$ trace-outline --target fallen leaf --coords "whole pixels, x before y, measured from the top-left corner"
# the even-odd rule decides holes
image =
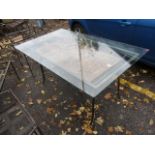
[[[60,123],[58,124],[63,125],[65,122],[65,120],[60,120]]]
[[[121,102],[119,101],[117,101],[118,106]]]
[[[41,104],[42,103],[42,99],[38,99],[36,100],[37,104]]]
[[[144,74],[148,73],[148,71],[143,69],[142,72],[142,73],[146,73]]]
[[[67,132],[71,132],[71,128],[67,128]]]
[[[82,114],[81,111],[75,111],[75,110],[71,113],[69,114],[72,116],[78,116]]]
[[[50,114],[54,113],[55,112],[54,108],[48,107],[47,109],[47,113]]]
[[[46,104],[48,102],[44,101],[43,100],[43,104]]]
[[[23,113],[22,112],[21,110],[17,112],[16,115],[17,116],[18,116]]]
[[[68,121],[69,119],[71,122],[72,118],[73,117],[68,117]]]
[[[27,73],[28,71],[29,70],[24,70],[24,73]]]
[[[21,83],[17,84],[17,86],[18,88],[22,86],[23,84],[24,83]]]
[[[28,95],[31,94],[31,91],[28,91],[27,93]]]
[[[53,95],[52,98],[52,100],[56,101],[58,99],[56,95]]]
[[[109,133],[113,133],[114,131],[114,129],[111,125],[109,128],[108,126],[108,131]]]
[[[23,78],[22,77],[21,82],[24,82],[25,80],[25,78]]]
[[[84,124],[82,128],[86,133],[91,134],[93,133],[93,131],[91,127],[89,126],[91,125],[85,124]]]
[[[48,80],[52,82],[55,80],[51,77],[49,77]]]
[[[32,98],[29,98],[28,104],[30,105],[34,104]]]
[[[57,112],[54,116],[56,119],[58,116]]]
[[[128,130],[126,130],[126,135],[132,135],[132,132]]]
[[[126,99],[122,99],[122,103],[126,105],[130,104],[128,103],[130,102]]]
[[[51,100],[50,98],[46,100],[47,102],[51,103],[52,99]]]
[[[137,83],[144,83],[146,81],[142,80]]]
[[[39,80],[35,81],[35,85],[39,85],[41,82],[42,81]]]
[[[117,125],[119,126],[114,127],[115,132],[119,132],[123,133],[124,127]]]
[[[67,133],[67,132],[62,130],[61,133],[62,135],[66,135]]]
[[[151,127],[154,123],[154,120],[152,119],[150,119],[149,124]]]
[[[85,111],[85,107],[80,107],[79,110],[80,112],[84,112]]]
[[[33,105],[34,103],[31,101],[28,102],[29,105]]]
[[[59,94],[60,95],[64,94],[63,93],[62,90]]]
[[[30,67],[27,65],[23,65],[25,66],[23,67],[28,69]]]
[[[144,101],[146,103],[150,103],[150,102],[148,98],[144,98],[143,102]]]
[[[112,98],[112,93],[108,92],[110,93],[107,93],[104,97],[104,99],[108,100]]]
[[[44,95],[45,95],[45,91],[43,90],[41,90],[41,94]]]
[[[135,74],[131,74],[132,78],[133,77],[137,76]]]
[[[94,133],[95,135],[99,133],[97,131],[93,131],[93,135]]]
[[[124,87],[122,86],[119,87],[120,90],[124,90]]]
[[[19,129],[19,130],[23,130],[24,128],[22,125]]]
[[[96,123],[101,126],[103,125],[104,121],[105,120],[101,117],[99,117],[96,119]]]

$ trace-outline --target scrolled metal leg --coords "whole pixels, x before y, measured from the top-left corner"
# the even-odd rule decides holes
[[[36,134],[40,135],[43,135],[43,133],[39,127],[37,127],[36,131],[37,129]]]
[[[95,98],[93,98],[92,101],[92,114],[91,118],[90,125],[93,125],[94,120],[95,116]]]
[[[13,70],[16,75],[16,76],[18,79],[19,81],[20,79],[20,78],[12,62],[10,64]]]

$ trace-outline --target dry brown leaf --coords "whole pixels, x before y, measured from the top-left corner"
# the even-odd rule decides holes
[[[142,80],[137,83],[144,83],[146,81]]]
[[[35,85],[39,85],[41,82],[42,81],[39,80],[35,81]]]
[[[17,116],[21,115],[22,113],[21,109],[20,111],[17,112],[16,115]]]
[[[75,110],[71,113],[69,114],[72,116],[78,116],[82,114],[81,111],[75,111]]]
[[[123,104],[128,105],[129,103],[130,102],[126,99],[122,99],[123,103]]]
[[[28,71],[29,70],[24,70],[24,73],[27,73]]]
[[[150,119],[149,124],[151,127],[154,123],[154,120],[152,119]]]
[[[104,99],[108,100],[112,98],[112,93],[108,92],[110,93],[107,93],[104,97]]]
[[[126,135],[132,135],[132,132],[128,130],[126,130]]]
[[[31,91],[27,91],[28,96],[30,93],[31,95]]]
[[[36,100],[37,104],[41,104],[42,103],[42,99],[38,99]]]
[[[54,117],[57,118],[58,117],[58,113],[55,113]]]
[[[85,124],[84,124],[82,128],[86,133],[91,134],[93,133],[93,131],[91,127],[89,126],[91,125]]]
[[[58,124],[62,125],[65,124],[65,120],[60,120],[60,123]]]
[[[33,105],[34,103],[31,101],[28,102],[29,105]]]
[[[67,133],[67,132],[62,130],[61,133],[62,135],[66,135]]]
[[[19,130],[23,130],[24,128],[22,125],[19,129]]]
[[[93,134],[95,134],[95,135],[99,133],[95,130],[94,132],[93,130]]]
[[[117,125],[119,126],[114,127],[115,132],[119,132],[123,133],[124,127]]]
[[[142,72],[143,73],[145,74],[149,72],[148,71],[143,69]]]
[[[43,90],[41,90],[41,94],[44,95],[45,95],[45,91]]]
[[[51,100],[50,98],[46,100],[47,102],[51,103],[52,99]]]
[[[24,83],[21,83],[17,84],[17,86],[18,88],[24,85],[22,84]]]
[[[146,103],[150,103],[150,102],[148,98],[144,98],[143,102],[144,101]]]
[[[108,131],[109,133],[113,133],[114,131],[114,129],[111,125],[109,128],[108,126]]]
[[[47,113],[50,114],[54,113],[55,112],[54,108],[48,107],[47,109]]]
[[[85,107],[80,107],[79,110],[80,112],[84,112],[85,111]]]
[[[122,86],[119,87],[120,90],[124,90],[124,87]]]
[[[21,82],[25,82],[25,78],[23,78],[22,77]]]
[[[99,117],[96,119],[96,123],[101,126],[103,125],[104,121],[105,120],[101,117]]]
[[[59,94],[59,95],[63,95],[63,94],[62,90]]]
[[[71,128],[67,128],[67,132],[71,132]]]
[[[117,101],[118,106],[121,102],[119,101]]]
[[[59,98],[55,95],[53,95],[52,98],[53,101],[55,101]]]
[[[52,82],[55,80],[51,77],[49,77],[48,80]]]
[[[43,101],[43,104],[46,104],[47,102],[48,101]]]

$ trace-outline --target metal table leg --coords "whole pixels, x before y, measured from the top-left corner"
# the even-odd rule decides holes
[[[23,66],[23,64],[20,59],[20,57],[18,53],[16,53],[16,55],[18,58],[18,60],[21,66]]]
[[[120,98],[120,78],[118,76],[117,81],[117,96],[119,100]]]
[[[34,79],[34,74],[33,73],[30,65],[26,56],[24,54],[25,59],[30,71],[32,76],[33,76]]]
[[[45,75],[44,70],[42,65],[40,65],[41,72],[42,74],[42,78],[43,80],[42,81],[44,85],[45,82]]]
[[[94,120],[95,116],[95,98],[92,98],[92,114],[91,118],[90,125],[93,125]]]

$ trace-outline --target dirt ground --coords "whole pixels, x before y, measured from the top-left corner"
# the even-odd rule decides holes
[[[30,59],[29,60],[34,73],[35,77],[33,78],[26,64],[25,59],[21,57],[23,65],[22,67],[17,60],[15,64],[21,79],[21,81],[18,81],[14,74],[9,74],[5,83],[4,88],[5,90],[11,88],[14,92],[19,98],[33,117],[45,135],[70,134],[78,135],[85,134],[99,134],[103,135],[112,134],[155,134],[155,99],[147,94],[141,93],[135,90],[130,86],[121,85],[120,95],[121,93],[121,99],[118,99],[116,93],[117,88],[116,86],[116,82],[113,83],[102,92],[97,98],[96,105],[94,129],[89,126],[89,122],[91,115],[91,99],[88,95],[83,94],[77,89],[73,86],[67,82],[63,80],[53,73],[47,70],[46,71],[46,80],[45,84],[42,84],[42,78],[40,70],[39,64]],[[120,77],[144,89],[149,89],[153,94],[155,91],[155,69],[140,63],[137,63],[125,73]],[[67,20],[46,20],[46,25],[42,32],[42,33],[46,33],[61,28],[69,28]]]

